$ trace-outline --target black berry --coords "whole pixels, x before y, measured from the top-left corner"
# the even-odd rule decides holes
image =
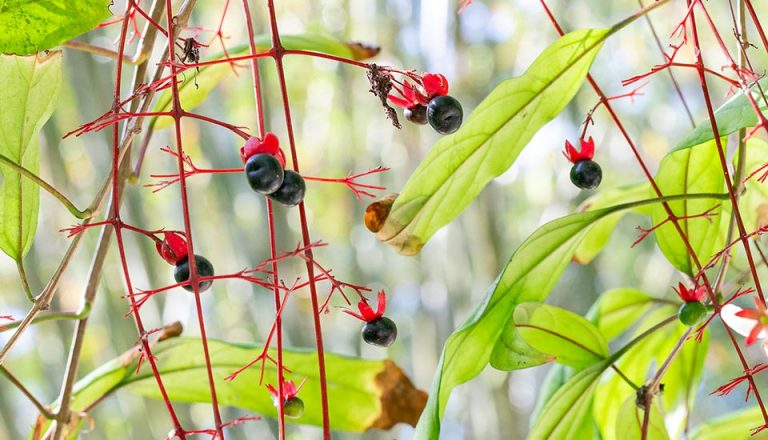
[[[582,160],[575,163],[571,169],[570,174],[570,179],[574,185],[582,189],[594,189],[598,187],[602,178],[602,172],[600,166],[595,162],[591,160]]]
[[[683,304],[678,311],[679,320],[686,326],[692,326],[703,320],[707,313],[707,309],[705,305],[698,301],[690,301]]]
[[[270,194],[278,190],[283,183],[284,175],[284,171],[278,159],[274,155],[261,153],[252,155],[247,161],[244,168],[248,182],[253,190],[265,194]]]
[[[210,261],[204,257],[199,255],[194,255],[197,270],[199,277],[208,277],[214,275],[214,268]],[[185,258],[177,264],[174,270],[174,279],[179,283],[189,280],[190,276],[190,271],[189,258]],[[201,293],[207,290],[212,285],[212,280],[203,280],[199,282],[199,290]],[[184,285],[183,288],[189,291],[193,291],[192,285]]]
[[[384,317],[380,317],[366,323],[362,330],[362,336],[364,341],[369,344],[385,347],[390,346],[395,340],[397,336],[397,328],[395,323],[391,319]]]
[[[416,124],[423,125],[427,125],[427,107],[420,104],[412,108],[404,110],[404,117],[409,121]]]
[[[285,170],[283,182],[281,186],[274,192],[268,195],[272,199],[285,205],[290,206],[295,206],[302,202],[306,189],[306,185],[304,179],[297,173],[291,170]]]
[[[304,405],[303,401],[299,398],[294,396],[286,400],[283,406],[283,413],[285,417],[294,418],[298,418],[303,414],[304,410]]]
[[[435,131],[441,134],[451,134],[458,130],[461,125],[463,118],[463,111],[459,101],[452,97],[447,95],[437,96],[431,99],[427,107],[427,118],[429,123]]]

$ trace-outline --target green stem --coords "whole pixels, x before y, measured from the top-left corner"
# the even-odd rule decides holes
[[[54,419],[55,415],[48,410],[11,372],[4,366],[0,365],[0,373],[4,376],[18,389],[23,393],[45,418],[50,419]]]
[[[80,320],[85,318],[90,315],[91,307],[90,303],[85,305],[79,312],[61,312],[41,313],[32,320],[32,325],[48,321],[61,320]],[[20,325],[21,321],[16,321],[8,324],[3,324],[0,333],[9,330],[16,328]]]
[[[31,290],[21,257],[16,262],[18,274],[22,284],[24,290],[29,300],[34,303],[35,301],[35,297]]]
[[[34,173],[4,155],[0,154],[0,164],[5,165],[15,170],[20,174],[29,179],[58,199],[69,211],[74,216],[79,219],[83,219],[91,217],[93,213],[90,209],[80,210],[65,196],[49,184]]]

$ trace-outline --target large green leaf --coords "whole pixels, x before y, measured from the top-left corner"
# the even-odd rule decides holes
[[[326,353],[326,368],[328,383],[331,425],[334,430],[360,432],[374,428],[387,429],[397,423],[415,423],[426,400],[425,393],[415,389],[399,368],[389,360],[364,360]],[[243,372],[233,381],[224,381],[225,377],[260,354],[262,347],[210,340],[209,344],[218,400],[221,405],[232,406],[272,417],[276,417],[276,411],[269,393],[265,387],[259,385],[261,363]],[[199,338],[178,338],[159,343],[153,351],[167,391],[172,401],[189,402],[210,402],[204,359]],[[80,410],[88,407],[107,395],[121,389],[152,398],[161,398],[156,383],[149,368],[145,367],[136,375],[137,352],[131,352],[96,369],[75,385],[72,406],[73,410]],[[307,379],[299,395],[305,402],[305,413],[294,422],[302,424],[322,425],[317,366],[317,354],[313,351],[284,350],[283,359],[291,371],[289,378],[297,382]],[[267,361],[265,373],[265,383],[275,384],[276,367]]]
[[[650,203],[658,203],[658,198],[598,210],[570,215],[550,222],[540,227],[516,250],[483,300],[445,343],[427,405],[417,427],[416,439],[438,438],[440,430],[440,421],[450,394],[454,387],[471,379],[481,372],[489,362],[495,344],[503,345],[502,334],[512,317],[512,312],[518,303],[533,301],[540,302],[545,299],[571,260],[577,246],[592,224],[610,214]],[[673,196],[664,200],[677,199]]]
[[[0,53],[23,55],[33,54],[56,46],[70,39],[93,29],[110,15],[109,6],[113,3],[109,0],[5,0],[0,2]]]
[[[768,168],[759,172],[753,177],[744,183],[745,191],[741,196],[739,200],[740,211],[745,227],[749,232],[757,229],[768,221],[768,183],[760,182],[759,179]],[[768,161],[768,143],[760,139],[754,137],[747,140],[746,151],[745,172],[747,176],[763,167]],[[738,153],[734,158],[734,162],[738,164]]]
[[[577,368],[585,368],[605,359],[610,353],[605,339],[595,326],[584,318],[574,313],[557,307],[539,303],[530,302],[519,304],[514,311],[513,318],[515,326],[521,337],[532,347],[540,352],[554,356],[556,362]]]
[[[619,221],[629,211],[622,212],[606,217],[595,224],[579,245],[574,255],[574,260],[581,264],[588,264],[597,256],[607,243],[612,233]],[[617,204],[644,199],[648,194],[649,183],[641,183],[628,186],[601,191],[596,195],[588,199],[578,208],[583,211],[600,209]]]
[[[618,288],[603,292],[594,305],[590,317],[600,331],[607,339],[611,340],[625,331],[637,321],[650,307],[655,299],[644,292],[633,288]]]
[[[50,52],[44,56],[26,56],[0,55],[0,149],[0,153],[35,174],[39,171],[38,144],[39,131],[50,116],[56,104],[61,86],[61,52]],[[36,183],[23,177],[13,168],[0,165],[3,180],[0,189],[0,249],[18,262],[30,248],[37,226],[39,203],[39,188]]]
[[[555,357],[551,355],[543,353],[535,349],[524,340],[516,329],[513,320],[509,320],[507,325],[493,349],[489,361],[491,366],[497,369],[502,370],[509,371],[528,368],[556,361]]]
[[[637,406],[635,396],[630,396],[622,405],[618,413],[616,427],[616,439],[638,439],[643,438],[642,433],[642,428],[644,423],[645,411]],[[665,440],[670,439],[664,424],[664,419],[655,399],[651,406],[646,434],[646,440]]]
[[[763,431],[753,436],[750,431],[765,424],[762,413],[759,407],[755,406],[746,409],[726,414],[722,416],[696,427],[689,438],[692,440],[764,440],[768,439],[768,431]]]
[[[307,33],[298,35],[281,35],[281,41],[285,49],[292,50],[305,50],[323,53],[354,60],[361,60],[369,58],[378,53],[378,48],[365,46],[358,43],[341,41],[326,35],[314,33]],[[228,63],[201,66],[199,72],[191,70],[185,73],[185,80],[179,87],[181,106],[186,110],[190,110],[198,106],[206,100],[208,96],[222,79],[233,73],[233,67]],[[261,34],[254,37],[256,53],[266,53],[272,48],[271,34]],[[171,110],[172,90],[165,90],[160,95],[153,110],[158,112]],[[151,122],[155,128],[160,129],[173,125],[173,119],[166,117],[161,118],[153,117]],[[234,58],[250,54],[248,45],[242,45],[229,50],[229,56]],[[217,60],[224,59],[224,53],[210,59]],[[239,66],[247,65],[248,61],[238,61]]]
[[[549,400],[528,436],[528,440],[550,440],[571,439],[576,440],[585,438],[583,434],[584,421],[589,419],[593,393],[601,375],[610,364],[610,361],[604,361],[578,373],[560,388]],[[578,427],[583,429],[573,429]]]
[[[717,192],[723,191],[724,179],[714,140],[692,148],[673,152],[665,156],[655,177],[656,183],[663,194],[675,194]],[[707,218],[699,217],[679,220],[679,224],[688,237],[688,241],[702,264],[706,262],[717,246],[719,225],[722,217],[716,209],[714,215]],[[679,270],[690,275],[697,271],[684,243],[672,222],[667,222],[655,230],[655,236],[660,249],[673,266]],[[699,215],[710,209],[720,207],[720,202],[698,199],[700,200],[682,200],[669,203],[672,212],[679,218]],[[669,218],[661,205],[652,207],[652,221],[655,226]]]
[[[415,255],[437,230],[451,221],[476,197],[489,181],[506,171],[538,130],[561,112],[580,88],[595,56],[610,31],[606,29],[587,29],[566,34],[542,52],[522,76],[504,81],[481,102],[459,131],[443,138],[435,144],[401,191],[377,237],[405,255]]]
[[[715,111],[715,119],[717,123],[719,135],[723,137],[744,128],[756,126],[758,122],[757,116],[746,94],[738,93]],[[705,121],[700,124],[678,143],[674,150],[689,148],[715,139],[710,121]],[[750,92],[764,114],[768,111],[765,99],[760,93],[758,86],[753,86]],[[764,91],[768,86],[768,78],[763,78],[759,83]]]

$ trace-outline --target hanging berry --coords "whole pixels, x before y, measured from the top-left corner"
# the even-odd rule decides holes
[[[252,136],[240,150],[241,158],[245,166],[246,177],[252,189],[267,196],[276,201],[287,206],[296,206],[302,202],[306,191],[306,185],[302,176],[293,170],[285,170],[285,156],[279,145],[279,140],[273,133],[267,133],[263,140]]]
[[[673,288],[677,294],[684,302],[678,310],[678,316],[680,321],[687,326],[692,326],[703,320],[707,313],[707,308],[701,301],[707,292],[705,286],[699,286],[689,290],[683,283],[679,283],[677,289]]]
[[[290,170],[285,170],[282,185],[274,192],[268,195],[268,197],[278,202],[287,206],[296,206],[302,202],[306,191],[306,185],[302,176],[294,171]]]
[[[386,298],[385,293],[382,289],[378,294],[378,302],[376,312],[368,305],[366,298],[361,299],[358,305],[359,314],[349,310],[342,310],[346,313],[366,323],[361,332],[364,341],[369,344],[385,347],[390,346],[395,340],[397,336],[397,328],[395,323],[390,319],[383,316],[386,308]]]
[[[270,154],[262,153],[256,153],[247,159],[244,167],[247,180],[253,190],[266,195],[271,194],[278,190],[283,183],[284,177],[284,170],[279,161],[276,157]]]
[[[190,276],[190,267],[189,263],[187,242],[181,233],[173,232],[163,232],[163,240],[156,239],[156,248],[161,257],[170,264],[176,266],[173,275],[177,283],[181,283],[189,280]],[[209,277],[214,275],[214,271],[213,266],[209,260],[199,255],[194,255],[198,274],[201,277]],[[209,289],[212,284],[212,280],[203,280],[199,282],[198,286],[201,293]],[[192,285],[186,285],[182,288],[189,291],[193,291]]]
[[[283,391],[283,402],[279,403],[279,394],[277,389],[271,385],[267,384],[266,386],[272,396],[273,402],[276,407],[281,404],[283,409],[283,413],[285,417],[294,418],[298,418],[303,414],[304,408],[304,402],[297,395],[300,390],[306,381],[306,377],[297,388],[293,382],[294,381],[284,381],[282,385]]]
[[[416,83],[414,85],[406,79],[402,83],[402,87],[394,87],[402,97],[390,93],[388,97],[392,103],[404,109],[404,115],[406,119],[414,123],[423,125],[429,123],[439,134],[449,134],[458,130],[463,120],[463,111],[459,101],[452,97],[447,95],[449,88],[448,80],[441,74],[425,73],[420,76],[411,73],[406,75]]]
[[[595,148],[593,140],[591,136],[588,140],[580,139],[581,148],[578,152],[570,142],[566,139],[564,155],[573,165],[570,172],[570,179],[575,186],[582,189],[588,190],[597,188],[601,182],[602,176],[602,172],[600,166],[592,160]]]

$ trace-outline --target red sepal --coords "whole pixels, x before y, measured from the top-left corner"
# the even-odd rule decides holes
[[[705,297],[706,293],[706,287],[702,285],[703,286],[698,286],[693,289],[688,289],[681,281],[678,285],[678,289],[673,287],[673,289],[681,299],[685,302],[699,302]]]
[[[307,379],[306,377],[297,387],[292,380],[288,380],[283,382],[283,392],[284,402],[296,396],[305,383]],[[274,401],[277,402],[279,398],[279,394],[277,389],[273,386],[267,383],[266,387],[269,391],[272,396]]]
[[[449,90],[449,85],[445,76],[441,74],[425,73],[422,77],[422,85],[429,99],[438,96],[447,95]]]
[[[574,164],[583,160],[591,160],[594,156],[594,150],[595,148],[593,138],[591,137],[585,141],[584,139],[580,139],[580,144],[581,148],[577,151],[571,143],[567,139],[565,143],[565,149],[563,153],[568,160]]]
[[[187,242],[182,236],[182,235],[175,232],[164,232],[164,240],[156,242],[156,249],[160,256],[171,265],[176,265],[181,261],[187,257],[188,253]]]
[[[365,298],[361,299],[358,304],[359,314],[349,310],[344,310],[342,311],[362,321],[369,322],[376,320],[384,315],[386,308],[386,295],[384,290],[380,290],[378,294],[377,308],[375,312],[370,306]]]
[[[244,146],[240,149],[240,153],[243,164],[253,155],[259,153],[264,153],[273,155],[278,159],[282,167],[285,167],[286,162],[284,153],[280,147],[278,138],[272,133],[267,133],[263,140],[257,137],[250,137],[246,142]]]

